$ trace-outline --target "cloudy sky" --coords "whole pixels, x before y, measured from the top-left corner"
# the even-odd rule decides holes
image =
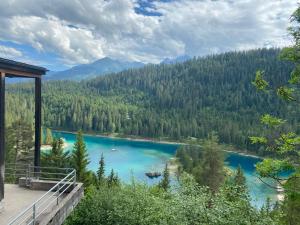
[[[261,47],[281,47],[289,44],[291,40],[286,31],[291,13],[296,9],[298,0],[144,0],[0,0],[0,57],[8,58],[44,66],[52,70],[60,70],[77,64],[88,63],[107,56],[116,59],[141,61],[147,63],[156,63],[167,57],[171,58],[182,55],[199,56],[228,51],[249,49]]]

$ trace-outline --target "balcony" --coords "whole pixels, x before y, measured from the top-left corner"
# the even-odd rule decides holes
[[[83,196],[83,188],[82,184],[76,182],[76,172],[74,169],[64,168],[59,168],[39,167],[19,165],[10,165],[7,167],[5,188],[5,198],[2,203],[0,217],[0,225],[23,225],[52,224],[58,225],[62,224],[67,217],[78,203]]]

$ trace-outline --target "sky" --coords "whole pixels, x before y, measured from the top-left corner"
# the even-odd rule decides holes
[[[290,16],[297,7],[298,0],[0,0],[0,57],[2,57],[46,67],[51,70],[62,70],[75,65],[89,63],[104,57],[128,61],[138,61],[146,63],[157,63],[166,58],[174,58],[181,55],[200,56],[225,52],[267,47],[282,47],[291,44],[291,38],[287,32]]]

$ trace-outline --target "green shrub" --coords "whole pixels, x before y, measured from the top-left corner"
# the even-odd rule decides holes
[[[261,214],[261,212],[251,206],[247,198],[238,197],[233,200],[228,197],[227,188],[221,189],[217,194],[213,194],[206,188],[198,186],[190,176],[185,174],[177,187],[173,187],[172,191],[167,192],[155,186],[148,186],[144,184],[132,182],[132,184],[123,184],[119,186],[112,187],[102,186],[99,188],[91,187],[84,198],[65,223],[68,225],[101,225],[153,225],[157,224],[164,225],[170,224],[171,225],[244,225],[269,225],[276,224],[268,214]],[[231,192],[238,190],[233,188]],[[235,196],[240,196],[237,192]]]

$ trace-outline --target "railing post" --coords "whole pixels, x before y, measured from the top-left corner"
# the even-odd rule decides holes
[[[5,169],[5,159],[4,161],[5,155],[5,109],[5,74],[2,72],[0,72],[0,203],[4,196],[4,189]]]
[[[57,193],[57,206],[59,202],[59,196],[60,188],[60,184],[58,182]]]
[[[33,208],[33,223],[31,224],[35,225],[35,224],[36,220],[35,222],[36,210],[36,206],[34,203]]]
[[[29,173],[28,175],[29,172],[27,168],[26,173],[26,181],[25,179],[26,187],[28,185],[28,181]]]
[[[26,185],[29,185],[30,173],[30,166],[29,164],[27,169],[26,176]]]
[[[40,168],[40,158],[41,138],[41,112],[42,114],[41,105],[41,77],[37,77],[36,79],[35,77],[35,138],[34,157],[34,172],[39,172]]]
[[[74,176],[73,181],[73,190],[75,188],[76,184],[76,170],[73,170],[74,174],[72,175]]]

